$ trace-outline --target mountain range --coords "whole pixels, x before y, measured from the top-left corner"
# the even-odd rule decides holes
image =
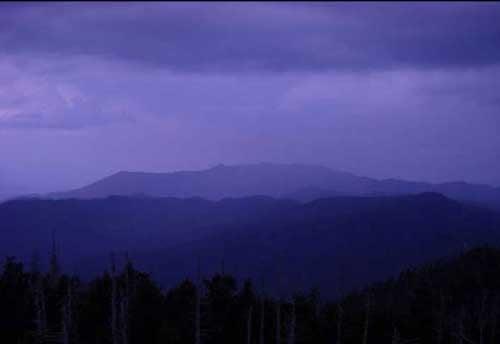
[[[379,180],[311,165],[263,163],[259,164],[230,166],[220,165],[207,170],[166,173],[120,172],[79,189],[36,197],[26,197],[0,203],[0,225],[2,232],[0,256],[14,255],[28,261],[35,251],[45,254],[51,250],[53,236],[66,268],[89,277],[107,268],[110,252],[128,252],[141,268],[152,273],[160,282],[166,284],[192,275],[197,269],[198,260],[206,275],[225,269],[240,279],[248,277],[267,285],[273,292],[317,286],[327,294],[335,294],[341,285],[351,288],[393,275],[405,267],[459,252],[463,249],[482,244],[500,245],[500,188],[461,182],[436,184],[389,179]]]
[[[246,197],[256,195],[264,195],[273,197],[294,199],[305,202],[320,198],[346,195],[357,196],[392,195],[416,194],[426,192],[440,193],[452,199],[500,208],[500,188],[486,185],[461,182],[452,182],[436,184],[392,179],[377,179],[357,176],[350,173],[336,171],[325,167],[299,164],[282,164],[262,163],[256,164],[227,166],[219,165],[206,170],[163,173],[130,172],[122,171],[78,189],[49,194],[48,198],[76,198],[80,199],[101,198],[114,195],[130,196],[143,195],[158,197],[175,197],[180,198],[199,197],[211,200],[218,200],[230,197]]]
[[[282,293],[292,289],[318,287],[326,295],[334,295],[341,284],[348,289],[395,274],[403,268],[440,257],[455,254],[465,248],[488,243],[492,245],[500,245],[500,212],[455,201],[436,193],[424,193],[419,195],[362,197],[346,196],[320,199],[307,203],[261,196],[213,201],[196,198],[166,198],[113,196],[105,198],[84,200],[74,199],[51,200],[37,199],[13,200],[0,204],[0,222],[3,234],[0,244],[0,256],[14,255],[28,261],[33,252],[38,251],[44,261],[51,249],[53,233],[61,260],[68,271],[91,277],[109,267],[109,252],[128,252],[137,265],[165,285],[187,277],[195,277],[198,260],[204,275],[224,270],[240,278],[249,277],[264,284],[271,292]]]

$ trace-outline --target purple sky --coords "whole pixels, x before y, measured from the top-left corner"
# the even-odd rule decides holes
[[[1,3],[0,8],[0,192],[42,192],[77,187],[120,170],[164,171],[207,168],[219,163],[286,162],[313,163],[378,178],[392,177],[435,182],[459,180],[500,185],[500,3],[207,3]]]

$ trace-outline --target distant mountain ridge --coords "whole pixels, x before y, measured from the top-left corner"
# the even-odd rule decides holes
[[[122,171],[78,189],[47,195],[51,198],[77,198],[82,199],[101,198],[113,195],[131,196],[136,195],[146,195],[156,197],[177,197],[181,198],[198,197],[214,200],[231,197],[246,197],[254,195],[262,195],[308,201],[319,198],[344,195],[364,196],[377,195],[393,195],[414,194],[426,192],[436,192],[457,200],[482,204],[500,208],[500,189],[486,185],[461,182],[452,182],[436,184],[392,179],[379,180],[355,175],[350,173],[336,171],[325,167],[312,165],[260,163],[261,164],[235,165],[231,166],[219,165],[206,170],[163,173],[131,172]]]
[[[52,232],[56,235],[58,248],[65,268],[90,276],[106,268],[110,252],[128,252],[137,264],[164,284],[177,281],[196,272],[197,257],[201,258],[203,274],[216,273],[224,260],[226,270],[239,278],[251,277],[255,281],[264,280],[268,286],[278,292],[281,283],[298,288],[320,287],[326,293],[334,293],[340,273],[347,287],[354,287],[395,274],[405,267],[458,252],[463,248],[484,244],[500,245],[500,212],[457,202],[435,193],[424,193],[419,195],[364,197],[347,196],[320,199],[304,204],[296,201],[263,197],[236,198],[213,201],[196,198],[189,199],[115,196],[101,199],[79,200],[15,200],[0,204],[0,223],[4,233],[0,245],[0,254],[4,256],[15,255],[29,261],[33,252],[37,251],[45,256],[50,249]]]

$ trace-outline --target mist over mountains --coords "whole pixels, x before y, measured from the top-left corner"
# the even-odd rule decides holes
[[[360,196],[416,194],[426,192],[436,192],[456,200],[481,204],[500,209],[500,189],[486,185],[455,182],[436,184],[390,179],[379,180],[338,171],[319,166],[298,164],[282,164],[262,163],[260,164],[236,165],[232,166],[220,165],[206,170],[163,173],[129,172],[122,171],[81,188],[69,191],[50,194],[50,198],[79,198],[83,199],[107,197],[113,195],[131,196],[136,195],[145,195],[157,197],[177,197],[182,198],[199,197],[211,200],[218,200],[229,197],[245,197],[257,195],[294,199],[305,202],[320,198],[345,195]]]

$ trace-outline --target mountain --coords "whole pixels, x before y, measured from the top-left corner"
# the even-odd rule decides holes
[[[0,243],[0,254],[28,257],[36,250],[47,253],[51,246],[53,233],[61,245],[60,250],[68,259],[99,253],[124,250],[140,250],[163,249],[182,244],[183,242],[197,240],[215,232],[222,226],[237,225],[248,222],[255,218],[265,217],[274,212],[280,212],[297,204],[291,200],[277,200],[267,197],[253,197],[215,202],[197,198],[182,199],[168,198],[134,197],[111,196],[103,199],[81,200],[74,199],[64,200],[19,199],[0,203],[0,221],[2,232],[2,239]]]
[[[296,191],[298,189],[318,185],[331,190],[336,189],[347,192],[362,192],[363,188],[358,185],[361,181],[368,182],[368,178],[360,178],[351,174],[333,171],[324,167],[294,164],[288,165],[262,163],[258,164],[229,166],[219,165],[208,170],[165,173],[119,172],[83,188],[63,193],[51,194],[55,198],[90,198],[105,197],[111,195],[125,195],[146,194],[151,196],[168,197],[198,197],[215,200],[227,197],[242,197],[261,194],[275,197]]]
[[[255,281],[261,281],[276,293],[284,293],[291,288],[304,290],[318,285],[323,294],[331,296],[338,291],[340,281],[348,289],[361,286],[369,282],[394,275],[406,267],[427,262],[438,257],[453,255],[469,247],[489,243],[493,245],[500,245],[500,213],[458,203],[438,194],[428,193],[410,196],[384,197],[340,197],[318,200],[284,210],[279,215],[235,226],[230,226],[205,238],[161,252],[136,252],[138,258],[147,264],[142,266],[165,282],[184,277],[177,271],[165,268],[164,261],[176,266],[186,265],[191,256],[191,271],[187,270],[183,274],[193,273],[195,266],[194,257],[203,257],[205,271],[213,273],[220,270],[223,260],[225,269],[239,278],[250,278]]]
[[[335,294],[340,280],[349,289],[396,273],[404,267],[458,252],[465,247],[487,243],[500,244],[500,214],[494,211],[460,203],[434,193],[391,197],[343,197],[327,198],[305,203],[261,196],[257,197],[211,201],[195,198],[186,199],[115,196],[101,199],[83,200],[16,200],[0,204],[0,222],[3,234],[0,244],[0,253],[28,259],[34,250],[43,253],[49,251],[53,231],[66,268],[90,276],[106,268],[110,252],[128,252],[138,265],[166,284],[193,275],[199,258],[204,273],[208,274],[224,268],[239,278],[251,277],[256,281],[263,281],[273,292],[282,292],[291,288],[307,288],[318,285],[326,294]]]
[[[166,173],[120,172],[79,189],[64,192],[49,194],[50,198],[101,198],[113,195],[131,196],[136,195],[146,195],[160,197],[198,197],[214,200],[218,200],[227,197],[244,197],[254,195],[265,195],[273,197],[291,198],[302,201],[308,201],[319,198],[343,195],[397,195],[427,192],[437,192],[457,200],[483,204],[500,209],[500,188],[494,188],[489,186],[459,182],[436,184],[389,179],[381,180],[357,176],[349,173],[336,171],[320,166],[293,164],[278,164],[262,163],[260,164],[239,165],[231,166],[219,165],[210,169],[198,171],[186,171]]]

